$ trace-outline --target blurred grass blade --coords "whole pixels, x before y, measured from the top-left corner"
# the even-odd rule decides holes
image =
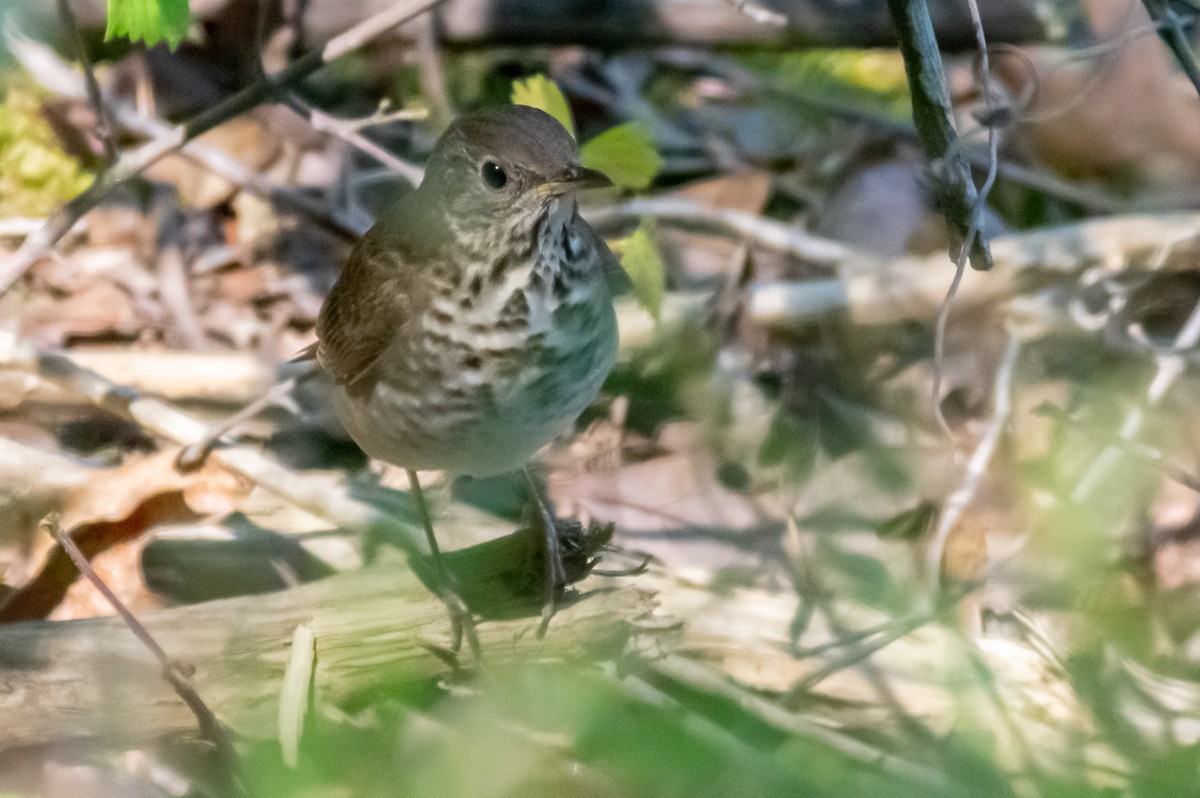
[[[293,633],[291,651],[285,670],[280,696],[278,720],[278,733],[283,762],[290,768],[297,767],[299,745],[311,695],[315,656],[315,637],[310,624],[306,622],[297,626]]]

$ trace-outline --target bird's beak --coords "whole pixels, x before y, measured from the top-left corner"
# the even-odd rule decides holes
[[[560,196],[573,192],[586,189],[607,187],[613,185],[610,179],[600,171],[576,165],[572,165],[553,179],[538,185],[537,190],[543,197]]]

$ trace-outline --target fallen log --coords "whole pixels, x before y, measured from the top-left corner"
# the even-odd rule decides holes
[[[191,683],[219,719],[239,736],[268,739],[275,736],[282,679],[295,629],[306,622],[314,635],[315,657],[311,696],[314,705],[342,705],[383,686],[426,680],[448,672],[454,659],[447,653],[450,626],[445,606],[406,565],[392,563],[341,574],[276,593],[219,600],[147,613],[140,619],[173,660],[194,668]],[[155,659],[116,617],[72,621],[20,623],[0,628],[0,751],[45,743],[101,737],[109,746],[195,732],[195,718],[162,677]],[[558,610],[544,639],[537,639],[538,599],[523,592],[521,583],[530,574],[530,535],[517,533],[449,554],[449,563],[468,601],[483,612],[477,628],[485,666],[545,658],[568,659],[612,656],[623,648],[633,626],[653,612],[652,594],[634,587],[613,588],[594,578],[580,598]],[[464,649],[461,665],[473,665]]]

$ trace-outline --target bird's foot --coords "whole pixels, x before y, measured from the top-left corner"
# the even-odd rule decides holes
[[[460,653],[464,639],[475,663],[481,662],[481,649],[474,619],[468,606],[456,590],[447,584],[439,585],[439,596],[448,611],[451,627],[451,645],[448,653],[455,657]]]
[[[562,552],[556,520],[546,504],[538,500],[534,529],[540,529],[542,537],[543,567],[543,600],[541,618],[537,633],[538,638],[543,637],[555,612],[557,599],[560,593],[567,583],[567,578],[562,557]]]

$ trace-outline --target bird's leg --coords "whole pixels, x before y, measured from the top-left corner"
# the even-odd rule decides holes
[[[416,471],[405,468],[409,480],[411,492],[413,496],[424,527],[434,566],[438,593],[449,612],[451,622],[452,642],[451,650],[456,653],[460,650],[464,634],[471,652],[476,661],[480,660],[480,647],[473,619],[468,606],[455,589],[453,581],[443,559],[433,528],[430,513]]]
[[[544,578],[542,619],[537,633],[539,638],[544,636],[555,610],[555,602],[559,590],[566,585],[566,576],[558,534],[557,526],[553,515],[547,505],[542,499],[536,484],[527,467],[522,470],[526,478],[530,494],[535,504],[537,515],[536,524],[542,527],[542,534],[544,562]]]

